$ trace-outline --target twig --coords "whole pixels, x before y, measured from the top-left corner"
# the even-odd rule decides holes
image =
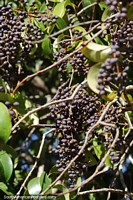
[[[68,26],[62,29],[55,33],[50,35],[43,39],[35,41],[26,41],[29,43],[36,44],[41,43],[49,38],[51,38],[55,37],[60,34],[61,34],[66,31],[70,29],[74,28],[78,26],[88,25],[92,23],[97,23],[100,21],[98,20],[94,20],[90,21],[82,22],[80,23]]]
[[[54,124],[34,124],[29,127],[30,128],[34,127],[39,128],[45,128],[46,127],[55,128],[57,126]]]
[[[98,2],[96,2],[92,3],[92,4],[85,7],[79,11],[76,15],[77,16],[81,15],[81,14],[90,8],[98,4],[96,3]],[[69,18],[71,19],[70,20],[74,18],[73,16]]]
[[[36,160],[31,170],[22,184],[19,190],[15,196],[12,200],[15,199],[15,200],[19,199],[19,196],[22,190],[25,186],[28,180],[32,174],[37,165],[37,164],[42,152],[45,140],[46,135],[47,135],[55,130],[56,129],[52,129],[43,134],[41,143],[38,153],[36,157]]]
[[[77,195],[81,195],[94,193],[105,192],[109,192],[123,194],[127,194],[129,196],[133,196],[133,193],[132,193],[118,189],[108,188],[102,188],[100,189],[90,190],[77,193],[79,194]]]

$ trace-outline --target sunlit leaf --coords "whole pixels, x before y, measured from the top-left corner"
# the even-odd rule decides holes
[[[107,7],[104,11],[102,15],[102,18],[101,19],[103,22],[110,16],[111,12],[109,7]]]
[[[105,61],[109,56],[110,58],[109,52],[110,54],[111,48],[108,46],[97,44],[93,42],[89,42],[88,45],[82,48],[82,52],[84,55],[85,56],[89,59],[94,62],[101,62]]]
[[[66,11],[65,2],[60,2],[62,3],[58,3],[54,8],[53,14],[61,18],[64,16]]]
[[[117,95],[116,92],[112,92],[107,95],[107,100],[112,101],[116,96]]]
[[[87,76],[87,82],[89,86],[92,91],[98,94],[99,92],[99,90],[97,88],[98,82],[98,78],[99,70],[101,66],[101,65],[102,64],[98,63],[94,65],[90,68],[90,69]]]
[[[11,131],[11,127],[12,127],[10,115],[7,108],[4,104],[0,102],[0,142],[2,143],[6,143],[8,141]]]
[[[28,191],[30,195],[38,195],[41,191],[42,190],[40,182],[40,177],[36,177],[32,179],[31,179],[28,184],[27,189],[28,187]]]
[[[93,146],[95,153],[98,158],[98,159],[102,159],[101,158],[105,151],[104,146],[102,144],[98,144],[98,140],[99,139],[95,138],[93,140]]]
[[[110,156],[107,156],[106,161],[105,159],[105,164],[110,167],[113,167]]]

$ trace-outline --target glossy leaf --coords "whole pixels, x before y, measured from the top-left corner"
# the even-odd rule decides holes
[[[30,195],[39,195],[39,194],[41,191],[42,190],[40,182],[40,177],[36,177],[32,179],[31,179],[28,184],[27,189],[28,187],[28,191]]]
[[[99,92],[99,90],[97,88],[98,82],[97,82],[100,66],[101,68],[101,64],[100,63],[96,63],[98,64],[93,65],[90,69],[87,76],[87,82],[89,86],[92,91],[98,94]]]
[[[89,59],[94,62],[101,62],[105,61],[109,56],[110,58],[109,52],[110,54],[111,48],[108,46],[97,44],[93,42],[89,42],[87,46],[83,47],[82,52],[84,55],[85,56]]]
[[[65,15],[66,10],[65,6],[65,2],[60,2],[62,3],[58,3],[54,8],[53,14],[61,18]]]
[[[10,115],[7,108],[4,104],[0,102],[0,142],[2,143],[6,143],[8,141],[11,131],[11,127],[12,127]]]
[[[11,159],[9,155],[4,151],[0,151],[0,175],[2,179],[7,182],[10,178],[12,174],[13,170],[13,164]]]

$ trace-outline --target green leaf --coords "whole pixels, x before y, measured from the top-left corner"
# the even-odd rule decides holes
[[[40,8],[40,10],[41,12],[45,10],[46,6],[46,4],[47,3],[43,2]]]
[[[9,101],[11,103],[14,101],[12,96],[10,94],[2,92],[0,92],[0,101]]]
[[[107,8],[107,4],[103,1],[100,1],[102,2],[98,2],[100,3],[98,4],[101,10],[103,10]]]
[[[11,159],[9,155],[4,151],[0,151],[0,176],[3,180],[7,182],[10,178],[12,174],[13,170],[13,164]]]
[[[3,144],[1,143],[6,143],[8,141],[11,131],[11,127],[12,127],[10,115],[7,108],[4,104],[0,102],[0,143]]]
[[[66,0],[65,3],[65,7],[69,5],[69,6],[73,7],[74,10],[75,8],[75,4],[70,1],[71,0]]]
[[[83,0],[83,7],[85,7],[91,4],[91,0]]]
[[[14,165],[14,167],[15,169],[18,163],[18,156],[16,150],[15,152],[15,148],[14,150],[11,146],[8,145],[4,145],[3,150],[7,152],[11,157],[13,159]]]
[[[113,164],[112,164],[110,156],[108,156],[105,161],[105,164],[110,167],[113,167]]]
[[[102,15],[102,18],[101,19],[103,22],[110,16],[111,12],[109,7],[107,7],[104,11]]]
[[[89,194],[89,200],[96,200],[96,195],[92,193],[93,194]]]
[[[110,58],[109,52],[110,54],[111,48],[109,46],[103,45],[98,44],[93,42],[89,42],[87,46],[83,47],[82,50],[81,50],[84,55],[85,56],[89,59],[94,62],[101,62],[105,61],[109,56]]]
[[[75,27],[71,30],[75,30],[85,33],[87,31],[81,26],[77,26]]]
[[[88,162],[88,166],[91,167],[97,165],[97,160],[96,159],[90,151],[86,151],[85,154],[85,161]]]
[[[57,3],[65,1],[63,0],[49,0],[49,1]]]
[[[46,188],[47,190],[47,187],[51,184],[51,180],[46,173],[47,172],[43,172],[41,176],[40,177],[40,184],[42,188],[42,190],[43,192]],[[51,190],[48,191],[51,192]]]
[[[64,19],[60,18],[58,18],[56,22],[56,25],[59,30],[62,29],[64,29],[67,25]]]
[[[0,190],[1,190],[7,195],[12,195],[12,193],[8,191],[8,188],[6,184],[2,182],[0,182]]]
[[[116,92],[112,92],[107,95],[107,100],[110,101],[111,101],[115,98],[116,98],[117,95]]]
[[[64,185],[58,184],[59,185],[55,185],[54,188],[56,188],[60,191],[64,193],[68,191],[68,190]],[[70,200],[70,196],[68,192],[67,194],[64,195],[64,200]]]
[[[95,153],[99,160],[100,158],[101,160],[103,153],[104,155],[105,150],[103,144],[98,144],[98,140],[99,139],[95,138],[93,140],[93,146]]]
[[[43,191],[51,184],[51,180],[46,173],[45,171],[40,177],[36,177],[30,180],[27,187],[28,189],[29,194],[32,195],[39,195],[41,191]],[[51,190],[48,191],[51,192]]]
[[[7,88],[5,83],[3,79],[1,77],[0,80],[0,85],[3,86],[5,93],[7,93]]]
[[[40,177],[36,177],[32,179],[31,179],[28,184],[27,189],[28,187],[28,191],[30,195],[39,195],[42,189],[41,186],[40,181]]]
[[[75,10],[75,5],[69,0],[65,0],[67,1],[63,1],[59,3],[54,7],[53,14],[61,18],[63,18],[65,14],[66,10],[66,8],[68,5],[74,8]]]
[[[101,63],[96,63],[98,64],[93,65],[90,69],[87,76],[87,82],[89,86],[92,91],[98,94],[99,92],[98,88],[97,90],[98,81],[97,83],[98,79],[98,77],[100,66],[101,68]]]
[[[61,18],[64,16],[66,11],[65,2],[60,2],[62,3],[58,3],[54,8],[53,14]]]
[[[52,53],[51,45],[51,41],[48,37],[47,39],[43,41],[42,46],[43,51],[44,55],[46,58],[50,58],[50,56]]]
[[[127,15],[129,19],[129,20],[133,20],[133,4],[129,4],[127,8]]]

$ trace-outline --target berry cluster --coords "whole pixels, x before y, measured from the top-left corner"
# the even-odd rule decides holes
[[[41,37],[42,33],[40,29],[36,27],[31,24],[26,24],[25,22],[25,18],[27,18],[28,14],[26,10],[21,10],[12,8],[11,3],[9,3],[5,6],[0,6],[0,31],[1,29],[0,38],[0,51],[1,49],[0,56],[0,64],[1,68],[0,70],[1,76],[6,82],[10,82],[10,86],[19,79],[19,75],[21,76],[23,72],[22,66],[25,60],[29,54],[33,45],[28,42],[28,41],[32,41],[36,39]]]
[[[83,74],[86,75],[88,71],[89,67],[89,65],[88,61],[84,55],[79,51],[79,52],[71,57],[66,61],[62,62],[58,67],[58,71],[62,73],[67,72],[70,74],[73,72],[74,72],[79,75]],[[66,41],[62,41],[60,51],[55,53],[54,54],[54,60],[57,61],[61,60],[63,57],[69,53],[70,53],[71,48],[72,49],[76,47],[70,43],[72,42],[69,41],[65,42]],[[76,31],[75,33],[77,33]]]
[[[130,60],[132,60],[133,56],[132,48],[133,40],[133,36],[132,38],[133,33],[133,29],[132,28],[133,22],[127,19],[126,16],[127,9],[123,6],[120,11],[116,16],[114,20],[110,21],[111,25],[110,29],[111,43],[111,50],[110,54],[111,58],[108,58],[101,66],[101,68],[99,72],[98,81],[98,88],[100,92],[100,96],[101,95],[105,94],[105,87],[110,84],[110,82],[117,85],[118,89],[118,94],[120,95],[123,90],[125,90],[127,74],[130,68]],[[114,1],[113,0],[113,5],[114,3],[118,1]],[[109,1],[107,5],[110,5]]]
[[[59,171],[63,171],[65,168],[69,163],[77,154],[81,148],[84,142],[85,134],[89,129],[98,119],[98,112],[100,105],[99,100],[98,102],[98,97],[94,95],[89,95],[84,88],[83,88],[78,91],[78,92],[72,102],[66,102],[60,103],[51,107],[51,113],[52,117],[56,120],[56,133],[58,134],[59,138],[57,149],[56,148],[55,152],[58,153],[59,158],[56,165]],[[72,164],[71,169],[68,170],[68,183],[72,188],[74,185],[77,177],[81,175],[82,176],[86,170],[88,166],[88,163],[86,162],[85,155],[86,147],[82,153],[74,163]],[[72,92],[71,88],[64,88],[60,87],[56,99],[63,99],[71,96]],[[90,133],[89,138],[89,140],[93,137]]]

